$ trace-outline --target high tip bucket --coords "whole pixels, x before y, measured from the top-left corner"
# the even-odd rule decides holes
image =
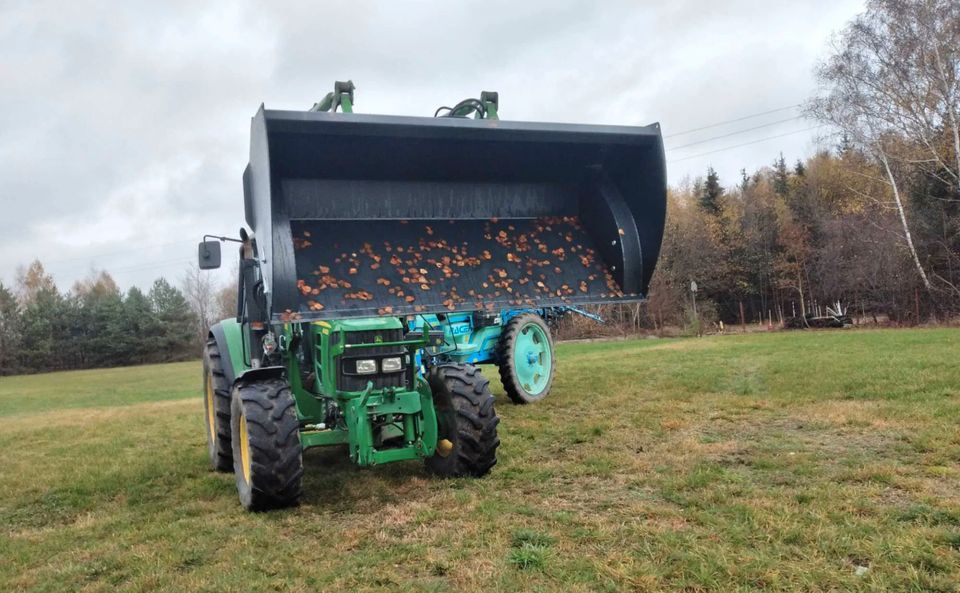
[[[659,126],[630,127],[260,110],[253,119],[250,164],[244,176],[246,217],[255,234],[271,311],[275,318],[335,318],[640,300],[644,297],[658,257],[664,224],[666,197],[665,163]]]

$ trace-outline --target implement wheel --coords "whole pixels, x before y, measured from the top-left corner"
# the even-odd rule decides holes
[[[438,442],[435,454],[424,461],[429,472],[444,477],[469,476],[479,477],[487,474],[496,463],[496,450],[499,445],[497,430],[499,420],[494,407],[494,398],[489,389],[489,382],[476,367],[467,364],[445,363],[432,367],[427,379],[432,390],[438,425]]]
[[[504,329],[498,345],[497,356],[501,381],[506,393],[513,402],[519,404],[533,403],[542,399],[549,393],[554,376],[555,362],[552,340],[548,326],[539,315],[525,313],[512,318]]]
[[[222,367],[223,363],[215,340],[211,339],[205,345],[203,361],[204,414],[210,463],[215,470],[225,472],[233,470],[230,416],[230,387]]]
[[[233,390],[231,413],[233,464],[240,501],[247,510],[257,511],[296,505],[302,493],[303,464],[298,421],[294,399],[286,381],[281,379],[262,379],[247,381],[239,381]]]

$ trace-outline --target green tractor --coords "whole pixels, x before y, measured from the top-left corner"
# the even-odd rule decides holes
[[[352,114],[353,83],[337,83],[335,91],[308,111],[259,110],[252,119],[250,161],[243,174],[246,228],[235,238],[206,236],[198,248],[201,269],[220,267],[222,242],[236,242],[240,256],[237,316],[212,326],[204,354],[204,397],[209,456],[214,469],[234,472],[241,502],[250,511],[295,505],[302,495],[303,449],[340,444],[359,467],[419,459],[436,476],[484,476],[496,465],[499,420],[487,379],[470,359],[450,352],[450,318],[479,331],[498,316],[503,324],[586,303],[629,302],[643,299],[659,253],[665,213],[665,172],[660,126],[632,127],[497,121],[497,93],[484,93],[428,118]],[[542,365],[546,334],[534,332],[513,338],[523,349],[512,358]],[[527,368],[517,381],[538,386],[541,379]]]

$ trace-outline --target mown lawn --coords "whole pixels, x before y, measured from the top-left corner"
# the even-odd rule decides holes
[[[401,463],[364,471],[349,465],[342,450],[312,450],[306,456],[305,500],[297,510],[248,515],[238,505],[231,476],[208,471],[201,413],[198,363],[0,379],[0,591],[760,591],[959,591],[960,578],[960,332],[953,330],[791,333],[562,345],[554,394],[537,406],[513,407],[494,380],[501,425],[500,463],[487,479],[446,481],[427,478],[419,463]]]

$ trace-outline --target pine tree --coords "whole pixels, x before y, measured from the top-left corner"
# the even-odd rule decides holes
[[[74,291],[80,310],[80,316],[88,329],[83,332],[84,349],[84,366],[88,365],[100,367],[130,364],[133,338],[123,327],[123,303],[121,294],[115,282],[108,273],[102,271],[91,273],[87,279],[74,285]]]
[[[70,350],[73,346],[64,342],[64,338],[68,335],[66,299],[54,287],[43,286],[30,295],[30,299],[23,309],[21,331],[20,363],[24,369],[34,371],[49,371],[64,368]]]
[[[789,175],[786,163],[783,155],[781,151],[779,158],[774,163],[773,179],[774,191],[781,196],[786,196],[789,191]]]
[[[21,317],[20,308],[14,293],[0,282],[0,376],[16,373],[18,369],[17,358],[20,346],[21,327],[20,329]]]
[[[837,156],[842,158],[848,155],[854,148],[853,144],[851,140],[847,131],[844,131],[842,135],[841,139],[836,148]]]
[[[98,366],[116,366],[130,364],[132,360],[132,353],[133,337],[125,331],[123,320],[124,310],[122,298],[119,294],[108,294],[94,300],[94,319],[99,332],[95,341],[96,347],[94,351],[95,357],[94,364]]]
[[[196,356],[194,345],[196,318],[182,292],[162,278],[156,281],[151,289],[149,296],[161,327],[159,335],[158,346],[163,360],[182,360]]]
[[[162,326],[149,297],[136,287],[131,287],[128,292],[123,302],[123,307],[121,323],[123,330],[129,337],[129,361],[134,364],[140,364],[154,360],[160,360],[161,348]]]
[[[719,214],[721,207],[721,200],[723,195],[724,189],[719,182],[719,177],[716,171],[711,167],[709,167],[705,183],[702,186],[699,196],[699,204],[701,209],[705,212],[715,215]]]

